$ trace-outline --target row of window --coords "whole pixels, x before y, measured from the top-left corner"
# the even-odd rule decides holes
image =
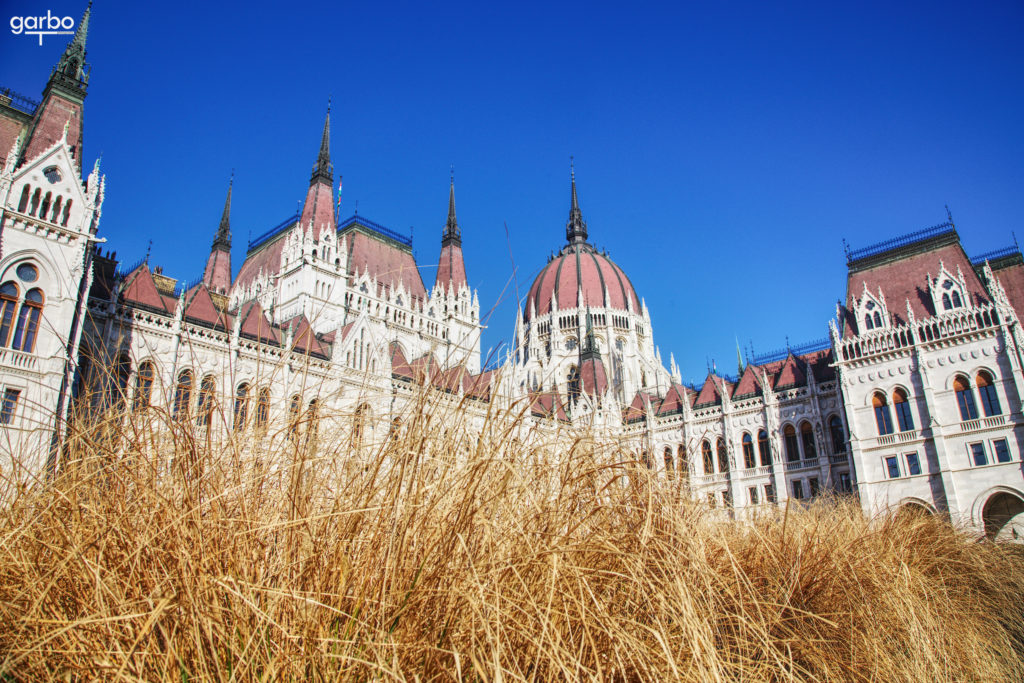
[[[33,193],[29,184],[25,184],[18,206],[18,212],[33,216],[38,216],[40,219],[59,224],[66,227],[70,216],[73,200],[69,199],[65,202],[62,195],[58,195],[54,198],[53,194],[50,190],[43,195],[40,188],[36,188]]]
[[[804,479],[796,479],[791,481],[792,493],[792,499],[799,500],[816,497],[821,492],[820,481],[818,477],[811,477]],[[747,490],[747,501],[749,505],[755,506],[764,502],[773,504],[777,502],[774,484],[764,484],[760,486],[750,486]],[[707,493],[707,499],[709,506],[713,508],[717,506],[720,500],[725,507],[731,507],[732,499],[730,491],[726,489],[719,492],[711,491]],[[844,472],[837,473],[836,490],[842,493],[852,493],[852,481],[849,472]]]
[[[809,421],[803,421],[800,425],[798,436],[797,428],[790,424],[785,425],[782,431],[786,460],[791,463],[818,457],[813,426]],[[767,431],[763,429],[758,432],[756,452],[752,434],[744,432],[741,438],[744,467],[749,470],[756,467],[759,459],[761,467],[772,465],[772,458],[769,439]],[[842,423],[838,416],[833,415],[828,420],[828,425],[833,456],[846,453],[846,438]],[[709,440],[705,439],[700,445],[704,470],[706,475],[715,473],[715,458]],[[718,473],[728,472],[728,458],[723,438],[718,438],[716,444]]]
[[[953,386],[961,420],[966,421],[979,418],[979,412],[970,380],[964,375],[954,376]],[[991,417],[1002,413],[1000,401],[994,385],[993,375],[985,370],[977,372],[976,378],[977,390],[985,416]],[[892,403],[896,414],[898,427],[901,432],[914,430],[915,424],[907,393],[901,387],[893,390]],[[890,408],[886,395],[879,390],[871,397],[879,436],[893,433],[894,429]]]
[[[1013,459],[1006,437],[985,441],[969,443],[967,447],[970,464],[977,467],[1001,463],[1010,463]],[[902,457],[897,455],[885,456],[883,462],[886,477],[890,479],[919,475],[924,472],[920,458],[917,452],[902,453]]]

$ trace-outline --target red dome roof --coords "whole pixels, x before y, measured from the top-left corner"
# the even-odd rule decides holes
[[[585,242],[568,245],[542,269],[530,288],[526,303],[525,319],[529,320],[531,308],[535,307],[537,315],[548,314],[552,308],[552,301],[556,299],[558,310],[577,308],[579,291],[582,290],[584,306],[626,310],[628,300],[630,309],[637,313],[640,309],[639,300],[627,276],[610,258],[598,252]]]

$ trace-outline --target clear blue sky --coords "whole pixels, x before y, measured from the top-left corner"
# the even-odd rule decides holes
[[[759,352],[824,336],[836,299],[845,296],[844,236],[856,247],[944,221],[948,202],[969,254],[1008,245],[1020,224],[1024,174],[1024,4],[1005,3],[807,3],[581,4],[405,3],[148,3],[96,0],[87,51],[93,70],[86,107],[85,163],[101,152],[109,186],[100,231],[125,262],[141,258],[152,238],[152,263],[185,280],[200,275],[220,214],[228,175],[237,169],[232,219],[235,271],[243,260],[248,234],[257,235],[293,213],[307,186],[328,96],[333,96],[332,155],[336,173],[344,176],[343,207],[403,232],[415,227],[415,249],[429,288],[446,211],[449,164],[453,164],[468,273],[485,309],[496,305],[483,341],[483,352],[512,335],[516,290],[522,296],[549,253],[562,245],[569,198],[568,157],[575,154],[581,203],[593,243],[607,248],[648,303],[664,360],[674,351],[686,379],[701,378],[709,356],[723,369],[734,367],[736,337]],[[0,50],[0,84],[37,98],[67,40],[11,36],[9,15],[36,13],[41,3],[7,0]],[[53,14],[80,16],[85,2],[52,1]]]

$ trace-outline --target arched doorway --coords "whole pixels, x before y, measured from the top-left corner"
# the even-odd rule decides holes
[[[987,499],[982,510],[982,518],[986,538],[997,541],[1018,541],[1024,533],[1024,500],[1018,495],[1005,491],[998,491]]]

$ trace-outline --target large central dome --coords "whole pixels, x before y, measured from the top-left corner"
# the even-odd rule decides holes
[[[585,242],[567,246],[542,269],[529,290],[525,314],[528,320],[533,310],[538,315],[548,314],[552,309],[552,302],[557,302],[557,310],[576,309],[582,291],[582,307],[603,308],[627,310],[627,305],[634,312],[639,312],[640,307],[638,298],[627,276],[612,260]]]
[[[525,307],[525,316],[529,321],[531,314],[542,315],[549,313],[555,305],[559,311],[580,307],[606,308],[639,312],[640,306],[638,298],[627,276],[606,254],[600,253],[587,242],[587,226],[583,219],[578,203],[574,172],[572,178],[570,215],[566,227],[567,245],[541,271],[530,288]]]

